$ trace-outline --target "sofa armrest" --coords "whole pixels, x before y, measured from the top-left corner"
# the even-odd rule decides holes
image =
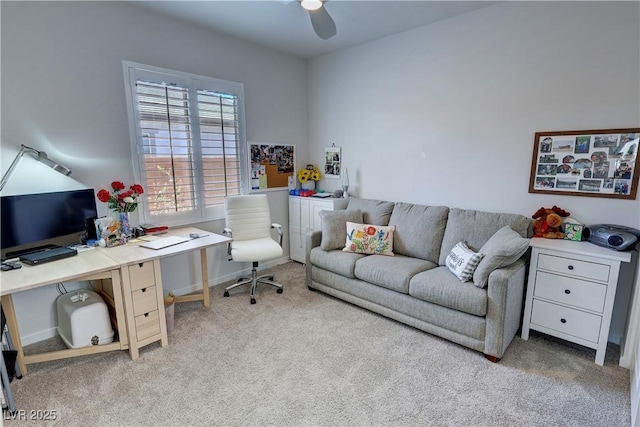
[[[305,256],[306,278],[306,283],[309,288],[311,285],[311,272],[310,253],[313,248],[320,246],[322,238],[322,231],[314,231],[310,234],[306,235],[305,239],[305,247],[306,251]]]
[[[503,355],[506,349],[513,339],[520,325],[522,310],[528,257],[524,256],[511,265],[494,270],[489,276],[487,292],[488,296],[488,303],[486,319],[485,354],[500,359]]]

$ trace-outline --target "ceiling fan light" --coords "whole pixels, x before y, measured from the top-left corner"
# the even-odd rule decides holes
[[[320,0],[301,0],[301,5],[304,9],[312,11],[320,9],[324,3]]]

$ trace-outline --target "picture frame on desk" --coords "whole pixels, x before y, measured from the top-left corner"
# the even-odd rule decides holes
[[[640,175],[640,162],[638,152],[640,128],[627,128],[623,129],[612,129],[541,132],[535,133],[529,188],[529,193],[541,193],[576,196],[614,198],[635,200],[637,193],[638,182]]]

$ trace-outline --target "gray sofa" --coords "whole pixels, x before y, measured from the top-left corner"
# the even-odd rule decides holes
[[[532,220],[522,215],[484,212],[439,206],[426,206],[406,203],[352,198],[344,211],[320,211],[322,228],[307,237],[306,270],[306,283],[310,290],[320,291],[411,326],[483,353],[487,359],[496,362],[500,360],[516,333],[520,324],[526,273],[528,239],[532,234]],[[395,226],[393,237],[393,256],[345,252],[346,221],[358,223]],[[447,256],[456,244],[465,241],[469,248],[485,255],[473,274],[473,281],[463,282],[450,271],[446,264]]]

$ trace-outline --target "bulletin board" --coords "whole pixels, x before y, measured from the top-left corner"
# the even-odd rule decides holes
[[[250,182],[250,187],[251,192],[287,189],[290,179],[295,180],[295,146],[291,144],[249,142]]]

